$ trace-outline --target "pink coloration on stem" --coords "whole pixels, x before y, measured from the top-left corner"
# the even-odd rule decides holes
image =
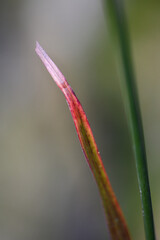
[[[110,236],[112,240],[131,240],[129,233],[126,223],[121,210],[114,193],[111,186],[100,156],[95,140],[88,121],[84,111],[80,103],[75,94],[63,75],[57,67],[41,47],[37,41],[36,46],[36,53],[37,53],[54,80],[58,86],[62,91],[68,103],[69,108],[71,112],[76,129],[82,148],[88,163],[94,176],[97,183],[104,207]]]
[[[63,75],[54,63],[45,52],[38,42],[36,42],[36,52],[39,56],[46,67],[48,71],[51,75],[54,80],[61,90],[64,86],[62,85],[66,83],[66,81]]]

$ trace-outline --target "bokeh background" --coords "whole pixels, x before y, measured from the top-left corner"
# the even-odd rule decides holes
[[[109,177],[128,223],[133,239],[144,239],[144,234],[139,193],[131,142],[120,89],[119,78],[112,44],[103,7],[102,1],[92,0],[34,0],[30,1],[20,0],[0,0],[0,7],[0,240],[36,240],[44,239],[51,240],[85,239],[90,240],[107,239],[105,218],[97,187],[83,155],[69,110],[62,94],[55,84],[36,55],[34,50],[37,39],[62,71],[78,96],[87,114],[90,123]],[[160,2],[155,0],[133,0],[125,3],[131,41],[132,50],[144,126],[148,163],[157,236],[160,235],[159,223],[160,219],[160,193],[159,186],[160,164],[160,41]]]

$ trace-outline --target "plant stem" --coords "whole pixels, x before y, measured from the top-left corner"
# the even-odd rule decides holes
[[[128,34],[127,25],[124,12],[123,3],[117,0],[104,0],[105,5],[108,15],[108,19],[111,25],[111,30],[114,35],[116,43],[117,48],[115,49],[119,51],[119,56],[123,73],[123,77],[122,88],[128,120],[132,138],[133,146],[135,157],[136,165],[139,187],[142,205],[142,211],[143,215],[145,232],[147,240],[154,240],[155,236],[153,216],[151,198],[149,183],[145,145],[142,123],[139,104],[133,68],[129,39]]]
[[[63,93],[67,101],[76,129],[79,138],[84,154],[94,176],[97,183],[102,200],[104,205],[109,233],[112,240],[131,240],[130,236],[124,217],[111,186],[106,172],[99,152],[91,129],[88,121],[84,111],[80,103],[75,94],[63,75],[55,64],[50,58],[39,44],[37,41],[36,48],[36,52],[44,64],[46,68],[56,83]]]

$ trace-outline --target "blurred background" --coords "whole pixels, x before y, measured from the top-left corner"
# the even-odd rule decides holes
[[[26,1],[22,0],[0,0],[0,131],[0,240],[35,240],[45,239],[50,240],[107,239],[105,218],[97,187],[83,155],[69,110],[62,94],[49,75],[34,51],[36,39],[42,46],[59,67],[73,88],[81,102],[87,115],[108,174],[113,187],[127,220],[133,239],[144,239],[144,234],[139,193],[130,136],[120,90],[119,77],[112,45],[102,1],[92,0],[43,0]],[[155,0],[144,1],[130,0],[125,5],[131,39],[132,50],[144,127],[153,204],[157,236],[160,235],[159,223],[160,219],[160,197],[159,184],[160,162],[160,80],[160,2]]]

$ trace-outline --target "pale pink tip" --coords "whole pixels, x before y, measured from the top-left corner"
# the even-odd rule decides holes
[[[56,83],[61,89],[63,88],[63,84],[67,82],[66,81],[63,75],[58,68],[50,58],[44,50],[37,41],[36,43],[36,47],[35,50],[37,54],[40,58],[50,74]]]

